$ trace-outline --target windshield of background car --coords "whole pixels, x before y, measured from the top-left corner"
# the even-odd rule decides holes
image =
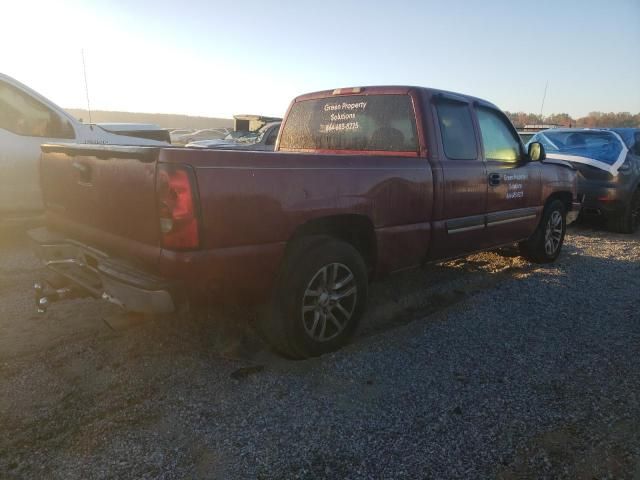
[[[224,140],[236,140],[240,138],[250,134],[252,132],[244,131],[232,131],[227,134],[224,138]]]
[[[545,150],[550,158],[554,158],[554,154],[562,154],[556,158],[572,161],[572,157],[586,157],[610,165],[617,163],[625,148],[617,135],[609,131],[570,131],[564,130],[560,131],[549,130],[537,133],[531,140],[541,142],[544,146]]]
[[[533,137],[534,133],[518,132],[518,134],[524,144],[528,143],[531,139]]]
[[[258,143],[261,142],[265,134],[271,129],[271,125],[269,124],[268,124],[261,126],[253,136],[249,136],[241,138],[240,140],[244,142],[254,143]]]
[[[261,138],[264,133],[265,132],[256,131],[258,132],[249,132],[241,136],[235,138],[235,141],[239,143],[245,143],[250,144],[257,143]]]
[[[383,151],[390,152],[418,152],[418,146],[415,113],[410,95],[359,95],[331,97],[297,102],[292,106],[282,132],[280,143],[280,150]]]

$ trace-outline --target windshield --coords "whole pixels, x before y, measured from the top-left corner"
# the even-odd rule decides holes
[[[241,143],[250,144],[258,142],[261,137],[261,135],[259,131],[257,132],[245,132],[244,131],[242,135],[236,137],[235,140],[237,143]]]
[[[524,144],[528,143],[534,135],[534,133],[532,132],[518,132],[518,134]]]
[[[411,98],[407,95],[353,95],[301,101],[293,105],[283,129],[280,150],[336,150],[418,152],[418,146],[414,111]]]

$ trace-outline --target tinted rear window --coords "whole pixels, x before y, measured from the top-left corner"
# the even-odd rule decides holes
[[[354,95],[352,96],[340,96],[297,102],[292,107],[282,132],[280,149],[381,151],[418,152],[415,115],[411,99],[408,95]]]

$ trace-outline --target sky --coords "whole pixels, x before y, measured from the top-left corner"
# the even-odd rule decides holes
[[[579,1],[567,0],[520,2],[497,0],[467,1],[398,0],[386,2],[335,0],[287,1],[147,0],[0,0],[0,12],[4,21],[0,33],[0,71],[24,83],[64,108],[87,108],[82,57],[84,51],[91,109],[228,117],[241,113],[283,116],[291,99],[301,93],[350,86],[383,85],[415,85],[446,89],[485,98],[505,110],[540,113],[546,83],[549,83],[542,114],[567,113],[576,118],[593,111],[640,112],[640,0]]]

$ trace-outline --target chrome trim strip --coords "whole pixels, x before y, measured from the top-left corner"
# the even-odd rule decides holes
[[[492,226],[505,224],[520,221],[534,219],[536,218],[536,215],[526,215],[528,216],[517,217],[503,220],[499,220],[487,223],[487,226]]]
[[[468,231],[484,229],[486,225],[482,224],[471,226],[466,227],[462,227],[453,229],[447,229],[447,233],[451,234],[456,233],[460,233]]]

